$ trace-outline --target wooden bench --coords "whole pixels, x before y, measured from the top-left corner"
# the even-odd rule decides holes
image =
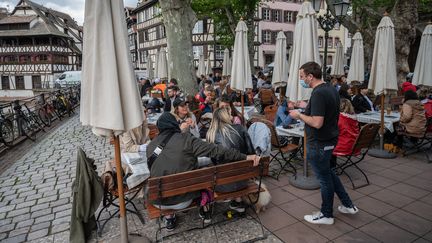
[[[253,167],[253,161],[248,160],[229,163],[215,166],[207,167],[190,171],[175,174],[159,177],[148,178],[147,212],[150,219],[160,218],[160,216],[169,215],[176,212],[188,210],[197,206],[195,203],[183,210],[161,210],[152,205],[149,201],[160,200],[165,198],[206,189],[212,191],[214,197],[214,201],[221,201],[230,198],[245,196],[251,193],[258,192],[260,189],[254,181],[250,180],[246,188],[239,191],[224,193],[214,192],[215,185],[224,185],[236,182],[257,178],[261,179],[260,177],[268,174],[268,170],[269,162],[268,158],[262,158],[259,166]]]

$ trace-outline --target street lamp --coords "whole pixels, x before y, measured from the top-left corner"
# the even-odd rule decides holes
[[[335,18],[331,13],[328,7],[326,9],[326,14],[317,16],[317,20],[321,28],[324,30],[325,33],[324,40],[325,38],[324,45],[323,71],[323,80],[326,81],[326,77],[327,73],[326,71],[327,65],[328,39],[329,35],[328,32],[332,30],[336,24],[341,22],[341,21],[347,14],[350,4],[348,0],[342,0],[340,1],[336,1],[332,4],[335,10]],[[320,11],[323,0],[311,0],[312,6],[313,4],[314,9],[317,13]]]

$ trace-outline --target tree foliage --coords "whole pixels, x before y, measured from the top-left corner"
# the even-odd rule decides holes
[[[253,42],[253,37],[254,31],[253,26],[255,11],[260,1],[258,0],[192,0],[192,7],[197,14],[198,18],[202,18],[207,17],[211,18],[214,22],[216,36],[218,37],[218,42],[222,45],[229,47],[233,45],[234,41],[236,23],[242,18],[248,24],[249,32]]]

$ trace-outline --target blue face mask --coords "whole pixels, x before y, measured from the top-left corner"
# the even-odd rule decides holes
[[[310,85],[306,83],[302,78],[300,81],[300,85],[304,88],[310,88]]]

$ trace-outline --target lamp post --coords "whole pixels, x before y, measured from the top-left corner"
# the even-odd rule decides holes
[[[328,43],[328,39],[329,35],[328,32],[332,30],[336,24],[341,22],[341,21],[347,14],[350,4],[348,0],[343,0],[332,3],[335,9],[335,18],[331,13],[327,5],[326,10],[326,14],[317,16],[317,20],[320,26],[325,32],[324,41],[324,46],[323,71],[323,80],[326,81],[327,72],[327,63]],[[312,6],[313,4],[314,9],[317,13],[320,11],[323,0],[311,0]]]

